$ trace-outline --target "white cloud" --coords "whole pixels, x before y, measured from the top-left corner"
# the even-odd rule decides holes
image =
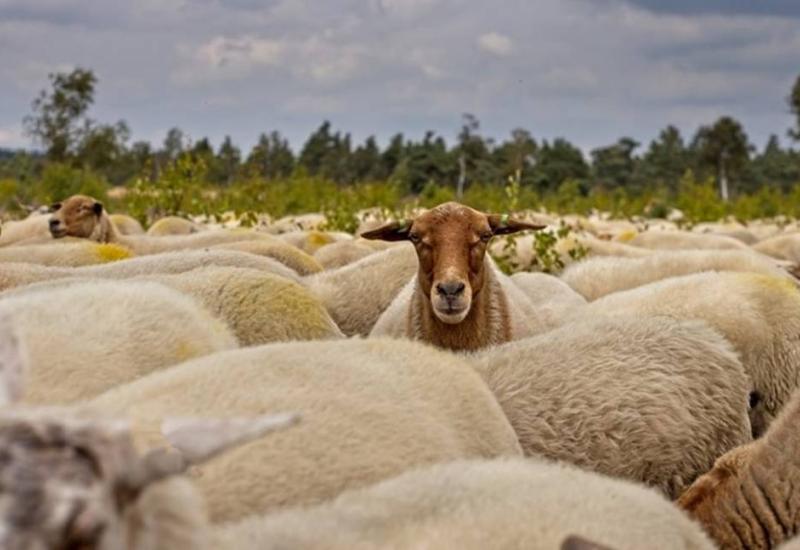
[[[277,66],[281,63],[285,50],[285,45],[277,41],[250,36],[232,37],[218,36],[192,50],[184,46],[180,49],[184,55],[189,58],[188,64],[182,68],[178,75],[178,81],[185,83],[191,83],[204,80],[212,80],[221,79],[226,80],[237,79],[248,76],[255,70],[262,67]]]
[[[30,146],[30,140],[23,136],[22,130],[20,126],[11,126],[7,127],[0,127],[0,147],[9,148],[22,148]]]
[[[507,36],[495,32],[491,32],[481,35],[478,39],[478,44],[481,49],[492,54],[499,56],[506,56],[512,53],[513,49],[513,44],[511,39]]]

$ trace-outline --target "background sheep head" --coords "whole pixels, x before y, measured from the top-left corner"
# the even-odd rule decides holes
[[[462,322],[469,314],[473,299],[478,295],[484,286],[486,274],[484,259],[489,241],[496,235],[515,233],[524,230],[536,230],[544,227],[511,218],[505,215],[489,215],[454,202],[449,202],[440,205],[420,215],[410,222],[401,221],[388,224],[362,234],[364,238],[391,241],[408,240],[415,246],[419,262],[418,282],[423,292],[429,299],[434,313],[442,323],[455,324]]]
[[[82,195],[75,195],[62,202],[53,204],[51,208],[53,213],[49,221],[50,234],[56,239],[68,236],[80,238],[93,238],[99,230],[104,209],[103,204],[93,198]]]

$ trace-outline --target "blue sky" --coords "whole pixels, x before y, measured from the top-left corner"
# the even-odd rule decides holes
[[[160,143],[169,127],[178,126],[195,139],[208,135],[216,146],[227,133],[244,149],[249,149],[262,131],[280,130],[296,147],[325,117],[360,140],[373,133],[384,143],[396,130],[418,138],[429,128],[452,140],[458,130],[462,113],[471,112],[481,120],[483,133],[502,140],[514,127],[526,127],[538,138],[566,137],[588,151],[627,135],[647,144],[668,122],[680,126],[685,135],[725,114],[739,118],[759,148],[771,132],[784,136],[792,121],[785,99],[800,70],[800,0],[674,0],[265,0],[0,0],[0,147],[30,146],[20,124],[38,90],[47,85],[46,73],[78,66],[94,69],[100,81],[92,117],[105,122],[126,119],[136,139]]]

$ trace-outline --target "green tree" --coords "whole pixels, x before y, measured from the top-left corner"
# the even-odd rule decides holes
[[[511,138],[501,144],[493,151],[494,163],[496,167],[500,170],[502,176],[508,177],[519,173],[523,182],[531,180],[532,176],[531,170],[535,162],[535,156],[538,149],[537,143],[528,131],[520,128],[516,128],[511,133]]]
[[[798,76],[795,82],[788,100],[791,111],[795,116],[795,127],[789,131],[789,135],[794,139],[800,141],[800,76]]]
[[[42,90],[32,104],[33,114],[25,117],[24,126],[26,133],[45,148],[48,161],[65,162],[74,152],[90,122],[86,117],[86,112],[93,101],[97,79],[91,70],[77,68],[68,73],[57,73],[48,75],[52,88],[51,90]]]
[[[673,196],[677,191],[681,179],[689,167],[689,153],[679,130],[675,127],[670,125],[660,132],[658,138],[651,142],[648,149],[641,159],[640,168],[638,177],[651,186],[666,188]]]
[[[720,197],[725,201],[729,200],[731,183],[736,184],[740,182],[742,174],[749,161],[749,155],[752,148],[740,123],[731,117],[725,116],[717,120],[713,126],[704,126],[699,129],[694,140],[693,148],[698,154],[701,168],[705,169],[704,173],[715,173],[720,192]]]
[[[76,152],[77,160],[85,167],[104,174],[112,183],[122,183],[126,178],[131,177],[130,166],[127,162],[127,142],[130,136],[130,131],[127,124],[122,120],[113,125],[100,125],[92,127],[85,132]]]
[[[231,137],[226,135],[220,147],[216,160],[214,173],[212,175],[212,180],[218,183],[222,183],[226,185],[230,185],[238,174],[241,162],[241,153],[238,147],[233,144]]]
[[[800,183],[800,155],[796,152],[782,148],[778,136],[772,134],[762,153],[753,158],[751,169],[748,174],[747,191],[752,193],[762,187],[768,186],[776,188],[784,192],[789,192],[794,185]]]
[[[246,170],[249,174],[268,179],[287,177],[291,174],[295,163],[294,155],[287,141],[276,130],[268,135],[262,132],[258,141],[249,154],[245,163]]]
[[[565,180],[573,180],[577,182],[584,182],[589,174],[589,165],[586,163],[582,151],[563,138],[556,138],[551,145],[545,140],[536,155],[536,162],[534,168],[534,181],[538,190],[553,192],[557,190]]]
[[[333,139],[330,122],[325,120],[317,130],[310,135],[300,152],[298,163],[311,175],[317,175],[320,171],[327,155],[328,155],[333,144]]]
[[[492,142],[483,138],[479,133],[480,124],[477,118],[469,113],[464,113],[461,130],[458,135],[458,143],[454,151],[457,158],[459,167],[457,196],[461,195],[465,186],[471,182],[478,182],[491,183],[500,179],[491,157]]]
[[[353,152],[351,162],[351,170],[356,181],[375,181],[385,179],[388,175],[383,166],[380,149],[374,137],[370,136],[365,140],[364,144],[358,146]]]
[[[639,143],[629,137],[623,137],[614,145],[595,149],[591,152],[594,175],[597,183],[602,187],[613,189],[616,188],[631,189],[636,167],[636,159],[633,154]]]

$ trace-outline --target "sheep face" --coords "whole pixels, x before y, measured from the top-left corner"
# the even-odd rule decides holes
[[[466,318],[470,311],[473,300],[483,288],[486,276],[484,260],[488,243],[494,235],[508,234],[527,229],[540,229],[544,227],[511,219],[506,216],[485,214],[457,203],[449,202],[441,205],[420,215],[412,221],[392,223],[361,235],[365,238],[393,241],[409,240],[415,246],[419,262],[418,282],[424,294],[430,302],[435,316],[442,322],[448,324],[458,324]]]
[[[0,547],[14,550],[23,548],[38,550],[69,548],[99,549],[125,548],[126,535],[122,514],[127,506],[125,485],[116,482],[127,469],[135,464],[136,456],[126,430],[99,428],[80,422],[74,423],[21,416],[2,419],[0,423]]]
[[[103,211],[103,204],[90,197],[79,195],[75,195],[60,203],[55,203],[51,208],[53,212],[49,222],[50,233],[55,239],[67,236],[82,238],[91,238],[100,224]]]

